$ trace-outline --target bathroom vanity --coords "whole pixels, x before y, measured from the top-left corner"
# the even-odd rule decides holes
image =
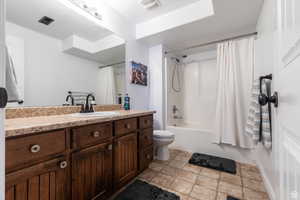
[[[7,129],[6,136],[6,200],[12,200],[23,199],[34,200],[38,199],[43,200],[62,200],[71,199],[76,200],[103,199],[107,199],[119,189],[123,187],[147,167],[153,159],[153,111],[118,111],[119,114],[111,117],[76,118],[69,115],[64,115],[46,116],[26,118],[12,119],[7,120],[6,125]]]

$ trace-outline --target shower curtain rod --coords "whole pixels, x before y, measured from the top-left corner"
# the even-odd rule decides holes
[[[100,66],[99,65],[99,69],[108,67],[117,65],[127,63],[124,61],[120,61],[122,62],[113,63],[108,65]]]
[[[165,51],[165,55],[166,54],[172,53],[180,51],[188,50],[192,49],[206,46],[219,43],[227,41],[232,40],[248,37],[253,36],[255,36],[259,33],[255,32],[252,32],[254,33],[250,33],[237,36],[225,39],[217,40],[218,41],[213,41],[206,43],[195,45],[188,47],[180,49],[171,50],[169,51]]]

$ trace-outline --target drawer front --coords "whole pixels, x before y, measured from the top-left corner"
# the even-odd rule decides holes
[[[128,119],[120,120],[115,122],[115,132],[116,136],[125,135],[123,134],[130,133],[136,131],[137,127],[137,118],[130,118],[132,119]]]
[[[142,171],[148,168],[150,164],[153,160],[153,146],[150,146],[140,151],[140,158],[139,167],[139,171]]]
[[[153,126],[153,115],[149,115],[151,116],[144,116],[139,118],[139,125],[141,129],[148,128],[154,127]]]
[[[140,132],[139,139],[139,148],[144,148],[149,146],[153,144],[153,129],[151,128],[147,129],[145,129]]]
[[[8,139],[6,142],[6,169],[11,169],[19,166],[23,164],[37,160],[47,156],[61,153],[66,150],[66,134],[64,130],[49,132],[37,135],[28,136],[20,138],[12,139]]]
[[[86,146],[91,144],[95,144],[104,140],[104,139],[108,139],[112,137],[112,123],[104,123],[102,124],[98,124],[81,127],[76,128],[72,129],[72,147],[74,148]]]

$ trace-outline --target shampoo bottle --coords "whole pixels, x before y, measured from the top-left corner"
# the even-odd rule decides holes
[[[124,109],[126,110],[130,110],[130,98],[127,93],[124,98]]]

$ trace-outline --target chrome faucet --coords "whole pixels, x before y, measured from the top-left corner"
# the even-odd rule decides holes
[[[94,100],[95,102],[95,96],[92,94],[88,94],[86,98],[86,102],[84,106],[83,104],[80,112],[83,113],[89,113],[94,112],[93,104],[94,105],[95,105]],[[89,104],[89,99],[92,98],[92,102],[90,103]]]

